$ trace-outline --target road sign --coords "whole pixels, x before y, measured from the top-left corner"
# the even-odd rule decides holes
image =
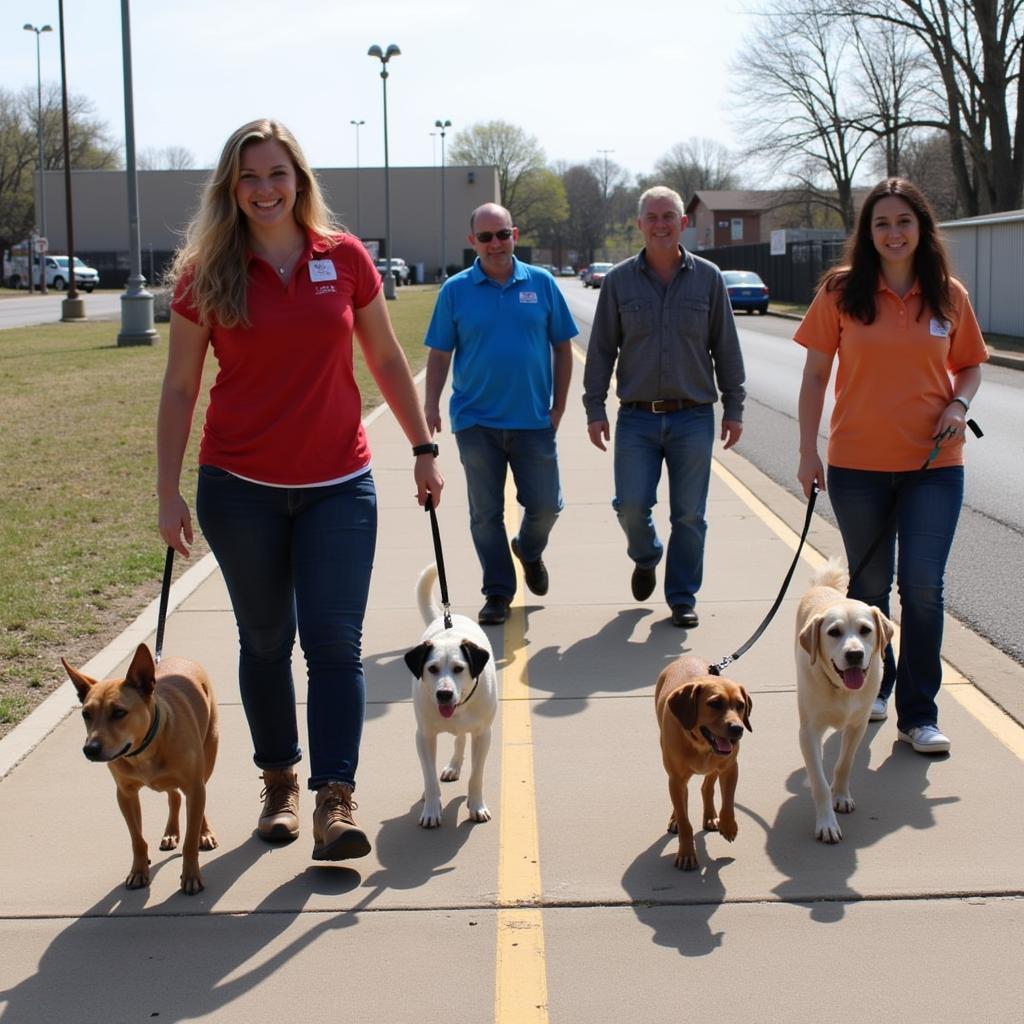
[[[42,237],[37,237],[35,240],[35,253],[42,254],[48,251],[48,242],[46,238]]]

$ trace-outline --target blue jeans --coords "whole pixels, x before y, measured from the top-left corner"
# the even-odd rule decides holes
[[[865,568],[851,581],[850,596],[876,606],[889,615],[894,563],[901,604],[901,640],[899,661],[896,665],[891,646],[885,651],[885,665],[880,695],[887,699],[894,689],[898,729],[903,731],[926,724],[937,725],[938,710],[935,701],[941,682],[941,651],[944,609],[943,578],[963,499],[964,473],[962,465],[902,473],[857,470],[828,466],[827,487],[843,539],[850,571],[855,570],[896,506],[895,521]]]
[[[253,743],[255,764],[265,770],[288,768],[300,760],[291,656],[297,629],[308,672],[307,720],[310,754],[309,788],[316,789],[331,781],[354,785],[364,716],[365,686],[361,656],[361,638],[375,548],[377,517],[375,486],[369,473],[336,485],[293,489],[270,487],[245,481],[214,466],[200,467],[196,508],[199,523],[219,564],[229,592],[239,633],[239,688]]]
[[[511,469],[517,492],[517,500],[524,510],[517,540],[520,555],[526,563],[539,559],[547,545],[550,532],[563,506],[559,478],[554,428],[506,430],[477,426],[458,430],[455,435],[466,477],[472,539],[483,571],[482,593],[486,596],[499,596],[511,600],[516,590],[515,572],[504,522],[504,492],[507,470]]]
[[[706,523],[705,518],[714,434],[713,406],[703,405],[662,414],[621,406],[617,418],[614,453],[615,496],[612,503],[627,539],[627,554],[640,568],[654,568],[662,558],[663,550],[652,516],[662,465],[668,467],[670,528],[664,590],[668,606],[684,605],[693,607],[702,581]]]

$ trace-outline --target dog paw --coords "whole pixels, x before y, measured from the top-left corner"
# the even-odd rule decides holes
[[[817,840],[827,844],[836,844],[842,840],[842,834],[841,829],[834,815],[831,815],[818,821],[815,833]]]
[[[180,891],[186,895],[196,895],[204,889],[200,874],[188,875],[182,874],[181,878]]]
[[[678,834],[678,826],[674,814],[670,818],[667,827],[667,832],[671,834]]]
[[[485,822],[491,820],[491,813],[484,803],[469,805],[468,809],[470,819],[476,822]]]
[[[137,889],[149,887],[150,879],[148,868],[140,869],[133,867],[126,879],[125,886],[128,889]]]
[[[699,863],[695,850],[685,852],[679,851],[675,858],[674,864],[677,869],[685,871],[693,871],[698,869]]]
[[[719,818],[715,822],[718,832],[726,841],[731,842],[735,840],[738,833],[738,825],[735,820],[731,820]]]
[[[205,832],[201,834],[199,842],[199,849],[204,850],[209,850],[216,849],[219,844],[215,835],[211,832]]]
[[[440,774],[440,780],[443,782],[449,782],[456,781],[460,778],[461,766],[460,766],[450,764],[444,768]]]
[[[833,794],[833,806],[836,812],[847,814],[851,813],[856,809],[855,801],[849,793],[840,793],[838,794]]]
[[[177,848],[180,841],[180,837],[178,834],[168,833],[163,836],[160,841],[159,848],[161,850],[173,850]]]
[[[423,810],[419,819],[420,826],[427,828],[438,828],[442,823],[443,814],[440,801],[432,802],[425,802]]]

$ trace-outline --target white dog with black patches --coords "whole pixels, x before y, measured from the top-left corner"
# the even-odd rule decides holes
[[[467,807],[472,821],[487,822],[491,816],[483,797],[484,767],[491,741],[491,729],[499,705],[493,653],[488,638],[476,622],[463,615],[452,615],[452,626],[446,629],[441,611],[432,600],[433,587],[438,575],[436,565],[429,565],[421,575],[416,589],[417,603],[427,625],[420,643],[405,655],[405,662],[415,677],[412,694],[417,726],[416,740],[424,781],[424,806],[418,823],[427,829],[441,826],[443,814],[437,768],[437,738],[440,733],[449,733],[455,736],[453,756],[440,774],[440,781],[449,782],[459,779],[464,759],[467,736],[472,736],[471,762]]]
[[[809,589],[801,596],[796,619],[796,662],[800,744],[815,805],[815,836],[824,843],[838,843],[843,837],[835,812],[850,813],[856,808],[848,784],[854,758],[868,726],[871,705],[878,694],[883,670],[882,655],[894,632],[894,625],[878,608],[845,597],[849,581],[848,569],[834,558],[812,576]],[[840,750],[830,787],[823,767],[822,742],[829,727],[841,732]]]

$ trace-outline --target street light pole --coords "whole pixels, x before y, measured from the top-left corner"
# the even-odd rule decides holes
[[[607,241],[608,221],[608,154],[616,151],[613,149],[598,149],[597,152],[603,154],[603,172],[602,187],[604,223],[603,226],[603,254],[606,261],[608,257]]]
[[[65,195],[65,211],[68,265],[68,292],[62,303],[61,320],[71,322],[86,319],[84,300],[78,294],[75,273],[75,248],[72,197],[69,117],[63,0],[59,0],[58,5],[61,75],[62,111],[62,136]]]
[[[39,159],[39,182],[41,235],[43,239],[47,239],[47,224],[45,198],[44,170],[45,166],[41,84],[41,53],[39,35],[45,32],[52,32],[52,27],[48,24],[38,27],[27,22],[22,29],[35,33],[37,56],[37,128]],[[39,284],[41,293],[46,294],[45,252],[37,253],[32,252],[30,256],[29,292],[32,287],[31,266],[38,256],[40,277]]]
[[[447,263],[446,254],[446,199],[445,176],[445,143],[446,129],[451,127],[451,121],[447,119],[437,119],[434,126],[440,129],[441,145],[441,273],[440,278],[443,283],[447,278],[446,267]]]
[[[118,346],[153,345],[160,339],[154,327],[153,295],[144,288],[146,282],[141,270],[141,244],[139,220],[134,125],[129,0],[121,0],[121,7],[126,136],[126,170],[128,201],[130,274],[125,292],[121,296],[121,329],[117,339]]]
[[[396,299],[395,278],[393,270],[391,246],[390,193],[390,172],[388,148],[387,107],[387,82],[388,74],[387,65],[391,58],[401,54],[399,47],[392,43],[384,50],[377,44],[372,45],[367,52],[369,56],[378,58],[381,63],[381,75],[383,90],[383,112],[385,179],[385,243],[386,271],[384,277],[384,292],[386,300]]]
[[[349,123],[355,127],[356,151],[356,216],[357,236],[362,239],[361,226],[360,180],[360,160],[359,127],[365,124],[365,120],[353,120]]]

